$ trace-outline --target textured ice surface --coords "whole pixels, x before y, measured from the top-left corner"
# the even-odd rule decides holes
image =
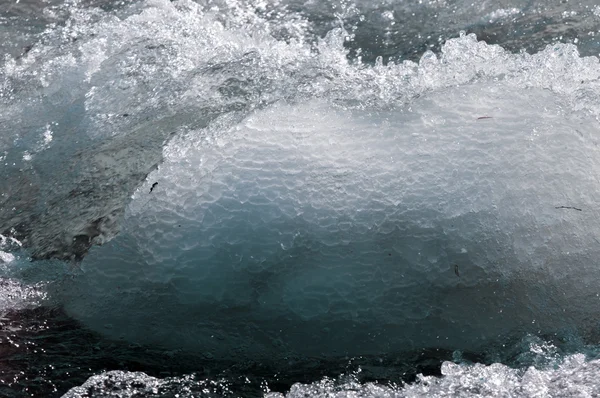
[[[337,96],[355,104],[401,98],[431,87],[418,84],[403,85],[405,73],[377,73],[368,68],[359,73],[348,68],[348,58],[373,64],[380,55],[382,61],[418,60],[427,49],[438,50],[447,37],[456,37],[461,29],[477,33],[490,43],[501,43],[506,49],[538,51],[550,42],[576,42],[582,55],[599,54],[594,0],[573,2],[509,0],[472,5],[472,1],[361,1],[351,2],[325,1],[172,1],[163,0],[120,2],[102,0],[20,0],[0,8],[0,143],[0,233],[18,236],[37,258],[81,259],[91,244],[103,244],[117,234],[126,200],[161,159],[162,144],[175,132],[202,127],[221,114],[235,111],[241,114],[282,99],[292,100],[302,96]],[[443,87],[451,74],[431,80]]]
[[[29,252],[0,244],[0,310],[24,309],[45,300],[45,282],[64,272],[65,264],[28,262],[27,255],[81,260],[92,244],[106,243],[117,234],[124,216],[123,234],[82,261],[82,274],[51,284],[50,290],[81,323],[111,338],[152,345],[152,349],[202,353],[206,361],[229,359],[247,370],[256,364],[279,371],[310,363],[340,363],[353,356],[409,358],[398,351],[437,352],[436,348],[476,350],[530,333],[543,335],[580,333],[589,341],[597,341],[598,300],[597,151],[600,70],[597,59],[579,56],[599,53],[596,1],[413,1],[148,0],[107,4],[105,0],[19,0],[0,10],[0,234],[20,238]],[[402,389],[346,381],[295,386],[288,395],[479,395],[594,395],[596,364],[574,357],[555,367],[515,371],[501,365],[443,365],[443,379],[426,378]],[[123,372],[95,377],[76,393],[84,395],[219,394],[224,384],[197,383],[183,379],[162,380]],[[451,41],[461,29],[477,33],[487,44],[467,35]],[[32,373],[28,370],[11,382],[19,387]]]
[[[262,74],[270,75],[268,68],[256,70],[251,52],[243,58],[256,40],[244,33],[223,36],[221,22],[205,15],[201,6],[191,2],[180,2],[178,9],[167,0],[132,6],[119,14],[66,7],[72,15],[63,26],[48,30],[38,43],[22,56],[5,58],[0,71],[0,101],[3,111],[0,117],[0,160],[3,164],[0,176],[0,232],[20,237],[36,258],[55,257],[69,259],[82,257],[90,245],[105,242],[118,232],[118,223],[129,196],[161,159],[163,143],[179,129],[202,127],[217,114],[254,107],[262,98],[252,98],[257,85],[251,80]],[[255,71],[242,78],[244,63]],[[264,45],[273,48],[266,36]],[[268,87],[260,87],[261,91],[268,92]]]
[[[446,42],[438,54],[426,51],[418,63],[349,60],[347,47],[359,25],[337,27],[320,36],[311,29],[311,16],[243,2],[206,5],[201,2],[152,0],[109,12],[96,9],[74,11],[62,26],[52,27],[22,57],[6,57],[2,64],[0,132],[0,232],[23,237],[35,257],[81,258],[92,243],[107,243],[118,231],[124,216],[122,236],[95,251],[81,263],[84,274],[65,282],[63,296],[67,310],[91,328],[127,340],[202,351],[209,357],[267,357],[356,355],[434,346],[473,349],[525,331],[553,332],[573,328],[591,334],[595,331],[597,234],[597,146],[600,70],[597,57],[582,58],[575,45],[555,44],[536,54],[514,54],[466,35]],[[480,9],[484,17],[498,9],[527,8],[510,2]],[[390,24],[399,17],[395,9],[375,9]],[[416,8],[437,11],[443,6],[430,3]]]
[[[597,122],[588,112],[573,112],[564,96],[538,88],[516,88],[505,82],[489,81],[436,90],[402,107],[373,110],[347,110],[318,101],[298,105],[277,104],[254,114],[228,130],[219,125],[182,136],[165,148],[165,161],[139,190],[129,205],[121,236],[90,253],[67,301],[67,310],[92,328],[127,340],[203,351],[212,356],[280,359],[292,356],[332,356],[374,354],[428,347],[473,350],[525,332],[595,332],[598,298],[598,173]]]

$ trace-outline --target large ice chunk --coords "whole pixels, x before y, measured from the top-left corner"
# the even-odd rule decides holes
[[[513,88],[504,82],[489,82],[439,90],[402,107],[385,110],[347,110],[318,101],[292,105],[278,104],[256,113],[234,128],[202,130],[174,139],[165,150],[165,162],[136,193],[127,209],[122,234],[104,246],[93,249],[82,263],[83,271],[64,292],[67,311],[92,328],[117,338],[202,352],[217,357],[282,359],[292,356],[326,356],[374,354],[426,347],[474,349],[526,332],[595,332],[598,309],[598,215],[600,162],[597,121],[565,105],[564,98],[546,90]]]

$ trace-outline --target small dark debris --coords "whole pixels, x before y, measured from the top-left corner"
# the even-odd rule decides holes
[[[122,117],[127,117],[130,115],[128,113],[124,113],[123,115],[122,113]]]
[[[459,268],[458,264],[454,264],[454,272],[458,278],[459,276],[460,278]]]
[[[393,254],[389,253],[388,252],[388,256],[391,256]]]
[[[491,119],[493,117],[489,116],[480,116],[482,117],[478,117],[477,120]]]
[[[570,209],[578,211],[582,211],[582,209],[570,206],[557,206],[554,208],[559,209]]]
[[[23,48],[23,52],[22,55],[25,55],[31,51],[33,47],[33,45],[28,45]]]
[[[150,189],[150,193],[152,193],[154,189],[158,184],[158,182],[154,182],[151,187]]]

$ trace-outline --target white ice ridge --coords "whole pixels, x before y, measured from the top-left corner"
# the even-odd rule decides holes
[[[525,332],[546,333],[577,331],[594,335],[598,308],[600,238],[598,122],[586,112],[573,112],[562,95],[536,88],[518,88],[499,80],[438,89],[402,107],[389,109],[345,110],[322,101],[273,105],[229,129],[226,123],[178,137],[167,146],[165,163],[148,177],[129,205],[121,234],[107,245],[94,249],[82,263],[83,272],[65,295],[66,310],[92,328],[117,338],[203,352],[210,357],[282,359],[297,356],[335,356],[373,354],[428,347],[473,350]]]

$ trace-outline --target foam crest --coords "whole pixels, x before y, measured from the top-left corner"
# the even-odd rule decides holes
[[[509,396],[514,397],[563,396],[585,396],[597,394],[599,390],[595,376],[599,370],[600,361],[596,360],[587,361],[581,353],[566,358],[554,368],[538,369],[531,367],[525,370],[514,369],[498,363],[487,366],[482,364],[462,365],[446,362],[441,366],[442,377],[421,376],[417,382],[400,387],[385,386],[372,383],[361,383],[350,381],[340,383],[327,379],[311,384],[295,384],[287,394],[271,393],[264,396],[270,398],[285,397],[289,398],[310,396],[315,397],[333,397],[337,398],[356,397],[437,397],[457,396],[469,397]]]
[[[597,373],[600,369],[600,361],[587,359],[582,353],[554,359],[550,365],[517,369],[498,363],[488,365],[478,364],[460,364],[447,361],[442,364],[440,377],[418,375],[415,382],[400,385],[358,381],[363,370],[340,376],[336,379],[326,378],[309,384],[295,383],[287,392],[272,392],[267,382],[262,385],[263,398],[327,397],[342,398],[390,398],[445,397],[449,396],[476,397],[502,396],[521,397],[560,396],[576,397],[593,395],[599,392],[596,379]],[[220,380],[197,380],[192,376],[158,379],[139,372],[112,371],[93,376],[82,385],[72,389],[62,397],[67,398],[85,397],[91,393],[109,396],[133,397],[142,394],[149,397],[162,396],[166,394],[177,394],[182,397],[201,396],[236,396],[236,391]],[[532,347],[532,352],[538,348]]]

